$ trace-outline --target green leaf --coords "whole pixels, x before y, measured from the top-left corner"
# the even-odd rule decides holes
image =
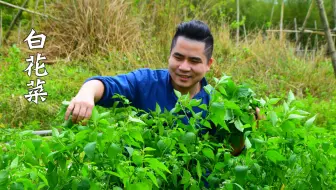
[[[288,117],[288,119],[302,119],[306,117],[307,116],[303,116],[296,114],[290,114]]]
[[[52,135],[56,137],[59,137],[59,131],[55,128],[53,126],[52,131]]]
[[[92,112],[91,118],[95,125],[98,123],[99,117],[99,113],[96,107],[93,107]]]
[[[87,178],[85,178],[81,180],[78,184],[77,190],[78,189],[85,190],[89,190],[90,188],[90,180]]]
[[[316,118],[317,115],[314,116],[306,121],[304,125],[306,127],[311,127]]]
[[[289,106],[293,100],[294,102],[295,98],[295,97],[292,91],[290,90],[288,94],[288,101],[287,102]]]
[[[17,167],[18,165],[18,158],[19,160],[18,156],[11,162],[10,169],[13,169]]]
[[[238,119],[234,121],[234,124],[236,128],[237,129],[241,132],[245,131],[244,130],[243,125],[240,120],[239,117]]]
[[[310,113],[306,111],[302,110],[296,110],[299,114],[304,115],[309,115]]]
[[[248,167],[247,166],[243,166],[239,165],[235,167],[235,172],[236,176],[239,180],[243,180],[246,176],[248,171]]]
[[[36,150],[39,149],[42,143],[42,140],[40,139],[32,139],[32,142]]]
[[[268,102],[268,104],[274,105],[278,103],[281,99],[279,98],[271,98]]]
[[[135,150],[131,147],[125,147],[128,152],[130,157],[131,157],[134,151]]]
[[[212,150],[212,149],[205,147],[207,148],[203,148],[202,151],[202,153],[207,157],[213,160],[214,160],[214,154]]]
[[[94,154],[96,146],[96,142],[90,142],[92,143],[87,143],[84,148],[84,151],[87,156],[91,159],[95,158],[94,157]]]
[[[191,175],[189,171],[185,169],[183,171],[182,181],[181,179],[181,184],[189,184],[190,183]]]
[[[108,155],[110,159],[112,159],[116,158],[117,155],[122,152],[122,151],[119,145],[115,144],[116,143],[111,143],[110,147],[108,149]]]
[[[196,171],[199,178],[199,182],[201,180],[202,174],[201,166],[199,161],[197,159]]]
[[[261,106],[264,107],[266,103],[266,102],[262,97],[259,101]]]
[[[139,141],[143,143],[144,143],[141,133],[138,131],[131,131],[130,134],[130,136]]]
[[[207,111],[208,107],[206,104],[202,104],[198,106],[200,108]]]
[[[295,131],[295,125],[292,121],[288,120],[287,120],[283,122],[280,127],[281,127],[284,132],[288,132],[289,133],[293,131],[294,129]]]
[[[285,115],[289,110],[289,107],[287,103],[284,101],[283,104],[284,111]]]
[[[103,118],[108,118],[110,116],[110,112],[108,112],[110,111],[99,114],[99,119],[97,120],[105,119]]]
[[[192,132],[187,132],[183,137],[183,141],[186,146],[187,144],[187,146],[193,143],[195,143],[196,139],[196,135]]]
[[[122,178],[118,173],[110,171],[103,171],[106,173],[113,175],[117,177]]]
[[[37,173],[38,175],[47,186],[49,186],[48,180],[46,179],[45,175],[44,175],[41,173]]]
[[[161,113],[161,109],[158,103],[156,103],[156,107],[155,111],[158,115],[159,114]]]
[[[149,163],[151,167],[156,168],[158,168],[165,171],[169,173],[171,173],[165,165],[161,162],[155,158],[148,158],[145,160],[149,162],[147,163]]]
[[[185,144],[179,143],[179,147],[184,153],[188,154],[188,149],[183,145]]]
[[[191,99],[189,103],[190,106],[194,107],[195,106],[199,106],[201,102],[201,99]]]
[[[131,184],[124,189],[129,190],[151,190],[153,189],[150,183],[146,182],[148,183],[144,182],[137,182],[139,183]]]
[[[150,147],[146,147],[145,149],[144,147],[144,151],[156,151],[156,149]]]
[[[273,126],[275,127],[278,120],[277,114],[273,111],[272,110],[269,114],[270,120]]]
[[[174,92],[178,99],[179,98],[181,97],[181,92],[178,91],[174,89]]]
[[[225,108],[229,109],[238,110],[240,111],[240,107],[232,101],[230,101],[226,99],[224,99],[224,104]]]
[[[141,166],[143,162],[143,158],[139,151],[135,150],[132,155],[132,160],[137,166]]]
[[[160,175],[166,182],[168,182],[166,177],[164,173],[160,170],[156,168],[152,168],[155,172],[156,173]]]
[[[159,186],[157,182],[157,180],[153,173],[154,172],[147,172],[147,175],[158,188],[159,188]]]
[[[227,93],[225,89],[221,86],[218,87],[219,92],[223,94],[225,96],[227,96]]]
[[[245,145],[246,149],[248,149],[252,147],[252,145],[249,139],[248,138],[247,136],[245,139]]]
[[[266,152],[266,157],[272,161],[272,162],[276,163],[278,161],[284,161],[287,159],[277,151],[275,150],[270,150]]]
[[[221,169],[225,168],[226,164],[222,162],[217,162],[215,166],[215,169],[218,170],[223,170]]]
[[[213,87],[209,84],[203,87],[204,89],[207,93],[208,94],[210,95],[213,89]]]
[[[7,183],[9,182],[8,178],[9,180],[9,176],[7,171],[3,170],[4,171],[0,171],[0,188],[5,187],[3,188],[7,188]]]
[[[10,187],[10,190],[24,190],[24,184],[19,182],[14,182],[16,183],[12,183]]]
[[[129,118],[129,121],[143,125],[146,125],[146,123],[145,123],[141,120],[137,118],[135,118],[131,116],[129,116],[128,120]]]

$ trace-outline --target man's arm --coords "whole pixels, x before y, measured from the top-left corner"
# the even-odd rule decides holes
[[[241,132],[238,131],[236,132],[230,136],[229,141],[233,150],[231,153],[233,156],[239,156],[241,154],[245,147],[245,141],[244,134]],[[256,111],[254,118],[256,121],[256,128],[260,127],[259,126],[259,119],[260,121],[263,117],[260,114],[260,110],[257,106]]]
[[[231,145],[231,146],[233,149],[231,153],[234,156],[239,156],[243,150],[245,146],[245,143],[244,134],[240,132],[239,133],[233,134],[230,136],[229,141]]]
[[[65,114],[65,120],[68,120],[69,117],[72,112],[72,122],[76,123],[84,119],[88,119],[91,117],[93,106],[94,108],[95,103],[101,99],[103,95],[105,88],[103,83],[99,80],[91,80],[87,82],[83,84],[83,85],[77,94],[76,97],[71,100],[70,105],[69,105]]]

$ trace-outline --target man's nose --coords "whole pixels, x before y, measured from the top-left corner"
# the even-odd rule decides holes
[[[191,70],[190,65],[191,64],[189,64],[187,59],[186,59],[180,64],[179,68],[180,70],[187,71]]]

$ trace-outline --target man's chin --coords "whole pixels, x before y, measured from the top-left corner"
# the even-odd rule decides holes
[[[178,81],[176,84],[180,87],[186,88],[190,88],[192,86],[188,83]]]

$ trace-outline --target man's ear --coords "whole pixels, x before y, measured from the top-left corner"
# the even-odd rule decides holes
[[[208,62],[207,65],[207,73],[209,71],[212,64],[214,60],[212,57],[211,57]]]

